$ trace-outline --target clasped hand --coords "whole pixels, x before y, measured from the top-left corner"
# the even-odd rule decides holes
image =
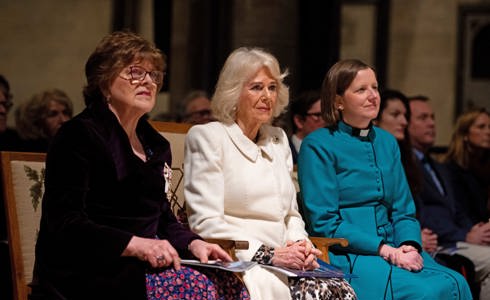
[[[317,268],[320,266],[316,260],[322,253],[321,251],[313,247],[309,241],[305,240],[301,240],[296,242],[288,241],[285,247],[276,248],[272,260],[272,264],[276,266],[281,266],[290,268],[295,269],[308,270],[312,270]]]
[[[427,228],[423,228],[421,232],[422,238],[422,248],[426,251],[430,253],[432,253],[436,251],[438,247],[438,236],[431,230]]]
[[[403,245],[397,248],[395,248],[385,244],[380,247],[379,255],[392,264],[409,271],[420,271],[423,267],[423,260],[422,256],[418,253],[417,249],[412,246],[407,245]]]
[[[157,268],[165,267],[173,265],[176,270],[180,270],[180,258],[178,253],[174,247],[167,240],[163,240],[144,238],[133,236],[126,248],[123,252],[121,256],[133,256],[143,261],[149,262],[152,267]],[[194,256],[204,263],[211,259],[226,261],[232,261],[231,257],[217,244],[208,243],[202,240],[196,239],[189,244],[188,249]]]
[[[481,222],[476,224],[475,224],[467,234],[466,237],[466,242],[474,244],[483,245],[490,245],[490,222],[486,222],[486,223]]]

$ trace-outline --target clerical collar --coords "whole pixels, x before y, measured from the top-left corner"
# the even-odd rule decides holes
[[[373,131],[372,128],[372,124],[371,124],[365,129],[361,129],[353,127],[342,121],[340,121],[338,126],[341,131],[348,133],[353,136],[363,138],[361,139],[367,138],[369,137],[371,132]]]
[[[352,128],[352,133],[351,133],[353,136],[366,137],[368,136],[370,129],[371,128],[364,129]]]

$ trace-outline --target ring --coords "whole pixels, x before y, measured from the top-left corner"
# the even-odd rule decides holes
[[[161,261],[165,262],[165,260],[164,256],[158,256],[156,257],[157,261]]]

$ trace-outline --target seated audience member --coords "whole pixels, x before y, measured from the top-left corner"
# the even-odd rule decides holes
[[[401,92],[394,90],[384,90],[380,96],[380,109],[376,118],[373,123],[379,127],[389,132],[395,137],[398,142],[401,160],[412,195],[416,194],[420,189],[421,181],[420,177],[422,173],[417,167],[414,154],[411,147],[410,140],[408,137],[408,121],[410,117],[410,111],[407,97]],[[424,250],[430,253],[436,252],[438,246],[437,241],[437,235],[428,228],[422,228],[422,245]]]
[[[24,143],[23,150],[33,152],[47,152],[50,142],[57,132],[61,125],[72,117],[73,111],[73,106],[71,101],[67,94],[61,90],[57,89],[51,89],[34,95],[30,100],[21,104],[16,111],[16,123],[18,132]]]
[[[360,60],[340,60],[330,68],[325,77],[321,91],[322,111],[327,126],[310,133],[303,141],[298,159],[298,173],[305,214],[312,236],[345,237],[350,241],[347,248],[332,248],[330,255],[331,264],[359,276],[350,280],[360,299],[471,299],[471,293],[465,280],[460,274],[436,263],[422,248],[420,226],[415,216],[415,207],[400,159],[399,147],[393,135],[371,124],[378,114],[380,99],[375,71]]]
[[[210,259],[232,260],[218,245],[208,243],[177,221],[166,198],[171,178],[171,155],[169,142],[148,123],[145,116],[155,105],[156,95],[162,86],[165,66],[164,56],[153,44],[130,32],[114,32],[103,38],[86,62],[85,69],[87,84],[83,90],[86,106],[84,111],[63,125],[53,141],[47,155],[45,188],[40,229],[36,249],[36,276],[43,299],[202,299],[250,299],[246,290],[234,274],[212,269],[199,270],[181,265],[180,256],[195,257],[204,262]]]
[[[297,158],[302,140],[311,132],[319,128],[323,127],[325,123],[321,115],[320,95],[319,91],[312,91],[314,90],[301,93],[298,98],[291,102],[290,107],[290,111],[293,134],[291,136],[289,140],[294,164],[297,164]]]
[[[408,121],[411,117],[408,99],[404,94],[396,90],[384,90],[380,96],[380,109],[376,119],[372,122],[379,127],[391,133],[397,139],[400,150],[401,161],[403,166],[412,195],[416,195],[420,191],[422,182],[421,179],[422,173],[417,164],[415,158],[408,135]],[[464,274],[470,286],[474,297],[479,295],[479,286],[475,279],[474,264],[468,259],[457,254],[450,254],[440,253],[441,248],[438,244],[437,235],[431,229],[424,227],[425,224],[421,223],[422,243],[422,248],[433,256],[436,261],[444,265]],[[419,216],[423,214],[423,206],[416,202],[415,203],[419,221],[425,220]]]
[[[210,108],[211,106],[211,102],[206,92],[201,90],[196,90],[189,93],[184,99],[183,103],[182,122],[186,123],[195,124],[204,124],[213,121]]]
[[[451,184],[454,188],[455,198],[465,209],[468,216],[474,224],[488,222],[490,215],[488,205],[490,197],[489,191],[490,185],[490,117],[489,112],[484,109],[476,109],[465,113],[458,118],[444,161],[448,166],[451,176]]]
[[[490,283],[488,277],[490,273],[490,223],[473,223],[461,206],[452,186],[447,168],[430,157],[429,150],[434,145],[436,132],[435,123],[435,115],[426,96],[417,96],[409,98],[409,102],[411,114],[408,129],[410,139],[419,169],[423,172],[421,191],[415,195],[416,202],[420,204],[424,213],[420,215],[421,223],[431,229],[438,237],[438,244],[446,248],[453,248],[452,252],[463,256],[471,260],[475,266],[476,279],[480,286],[480,299],[490,299]]]
[[[189,223],[192,229],[204,237],[243,240],[249,241],[250,249],[237,251],[236,255],[242,261],[256,261],[260,264],[244,273],[243,279],[253,299],[356,299],[355,293],[344,279],[291,278],[265,269],[261,265],[271,265],[310,270],[319,267],[316,257],[322,253],[313,247],[304,228],[304,223],[297,209],[296,193],[291,176],[293,166],[287,136],[281,128],[269,125],[273,118],[279,115],[287,105],[289,92],[282,79],[287,75],[281,72],[279,64],[274,56],[258,48],[239,48],[232,52],[222,68],[212,100],[212,111],[218,121],[192,127],[188,133],[185,146],[184,179],[184,190],[188,211]]]

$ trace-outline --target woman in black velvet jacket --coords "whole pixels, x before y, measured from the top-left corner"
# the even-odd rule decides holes
[[[157,94],[162,85],[165,65],[163,54],[150,43],[137,35],[126,32],[116,32],[104,38],[86,62],[87,85],[83,91],[87,108],[77,116],[63,125],[54,140],[47,157],[45,191],[43,200],[41,226],[36,248],[36,276],[45,299],[140,299],[166,297],[180,298],[184,292],[193,297],[203,291],[214,290],[217,297],[226,292],[231,299],[248,297],[242,284],[232,279],[216,281],[213,273],[198,283],[194,278],[203,274],[195,270],[180,265],[180,256],[194,256],[203,261],[210,259],[232,260],[218,245],[205,242],[178,222],[174,216],[166,199],[171,177],[171,155],[169,143],[142,117],[153,108]],[[219,286],[223,281],[233,286],[224,288]],[[180,286],[176,286],[175,278],[181,278]]]

